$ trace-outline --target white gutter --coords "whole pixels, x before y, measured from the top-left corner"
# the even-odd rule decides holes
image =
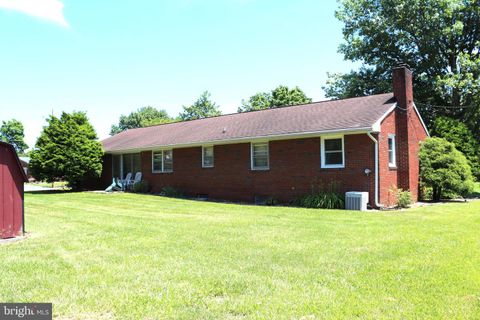
[[[371,140],[375,143],[375,205],[378,209],[379,208],[383,207],[383,205],[379,203],[379,147],[378,140],[373,137],[371,133],[372,132],[367,132],[367,134]]]
[[[328,130],[317,131],[296,133],[289,133],[270,135],[256,136],[236,138],[212,140],[178,144],[158,145],[151,145],[140,148],[116,149],[104,150],[105,153],[110,154],[119,154],[133,152],[138,152],[164,149],[169,148],[179,148],[196,147],[215,144],[216,145],[232,144],[256,142],[294,139],[308,138],[317,137],[321,135],[344,134],[363,134],[373,130],[374,132],[376,128],[368,127],[363,127],[361,128],[352,128]]]

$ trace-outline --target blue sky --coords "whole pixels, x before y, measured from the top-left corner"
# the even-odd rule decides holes
[[[173,116],[180,112],[182,105],[190,104],[206,89],[225,113],[235,112],[241,101],[257,92],[269,90],[281,84],[300,87],[315,100],[323,100],[324,96],[321,86],[325,84],[327,72],[344,72],[354,68],[351,62],[346,62],[336,49],[342,41],[341,25],[334,17],[337,1],[299,0],[168,0],[142,1],[28,0],[0,0],[0,120],[17,119],[24,123],[27,143],[32,147],[50,113],[59,115],[61,111],[85,110],[101,138],[107,137],[112,124],[118,121],[119,116],[146,105],[164,108]]]

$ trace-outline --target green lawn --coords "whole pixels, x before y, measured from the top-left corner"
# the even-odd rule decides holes
[[[480,319],[480,201],[432,206],[397,212],[367,212],[329,211],[276,207],[266,207],[208,203],[129,194],[59,193],[59,194],[26,194],[26,227],[30,234],[28,240],[0,245],[0,302],[22,301],[53,302],[55,316],[66,319],[251,319],[322,319],[326,318],[395,319]]]

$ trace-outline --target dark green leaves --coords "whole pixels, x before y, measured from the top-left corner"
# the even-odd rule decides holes
[[[2,124],[0,128],[0,140],[9,143],[13,145],[17,153],[21,154],[25,152],[28,147],[24,140],[24,127],[22,123],[17,120],[13,119],[8,121],[2,121]]]
[[[275,108],[278,107],[302,104],[306,103],[310,103],[313,99],[307,97],[303,91],[298,87],[293,88],[291,89],[286,86],[279,86],[270,92],[261,92],[256,94],[252,96],[247,100],[242,100],[242,105],[238,108],[238,112],[242,112]]]
[[[31,154],[30,168],[33,175],[37,180],[51,182],[58,180],[66,180],[71,188],[76,189],[80,189],[88,176],[98,177],[101,173],[102,169],[102,159],[103,151],[100,142],[97,141],[97,136],[93,127],[89,122],[84,112],[74,112],[70,114],[63,112],[60,118],[51,115],[47,120],[47,123],[37,141],[35,148]]]

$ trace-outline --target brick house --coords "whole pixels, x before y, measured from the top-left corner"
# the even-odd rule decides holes
[[[394,200],[390,190],[395,187],[411,191],[414,199],[418,198],[419,165],[418,160],[419,142],[428,137],[428,132],[413,102],[412,72],[404,66],[393,69],[393,93],[389,93],[355,98],[319,102],[302,105],[227,115],[129,130],[118,134],[102,141],[105,153],[102,181],[107,186],[114,177],[124,177],[127,172],[142,172],[154,192],[160,192],[164,186],[172,186],[191,196],[205,196],[210,198],[252,202],[259,198],[274,197],[284,203],[319,188],[325,188],[334,183],[339,192],[352,191],[369,191],[371,207],[389,206]]]

